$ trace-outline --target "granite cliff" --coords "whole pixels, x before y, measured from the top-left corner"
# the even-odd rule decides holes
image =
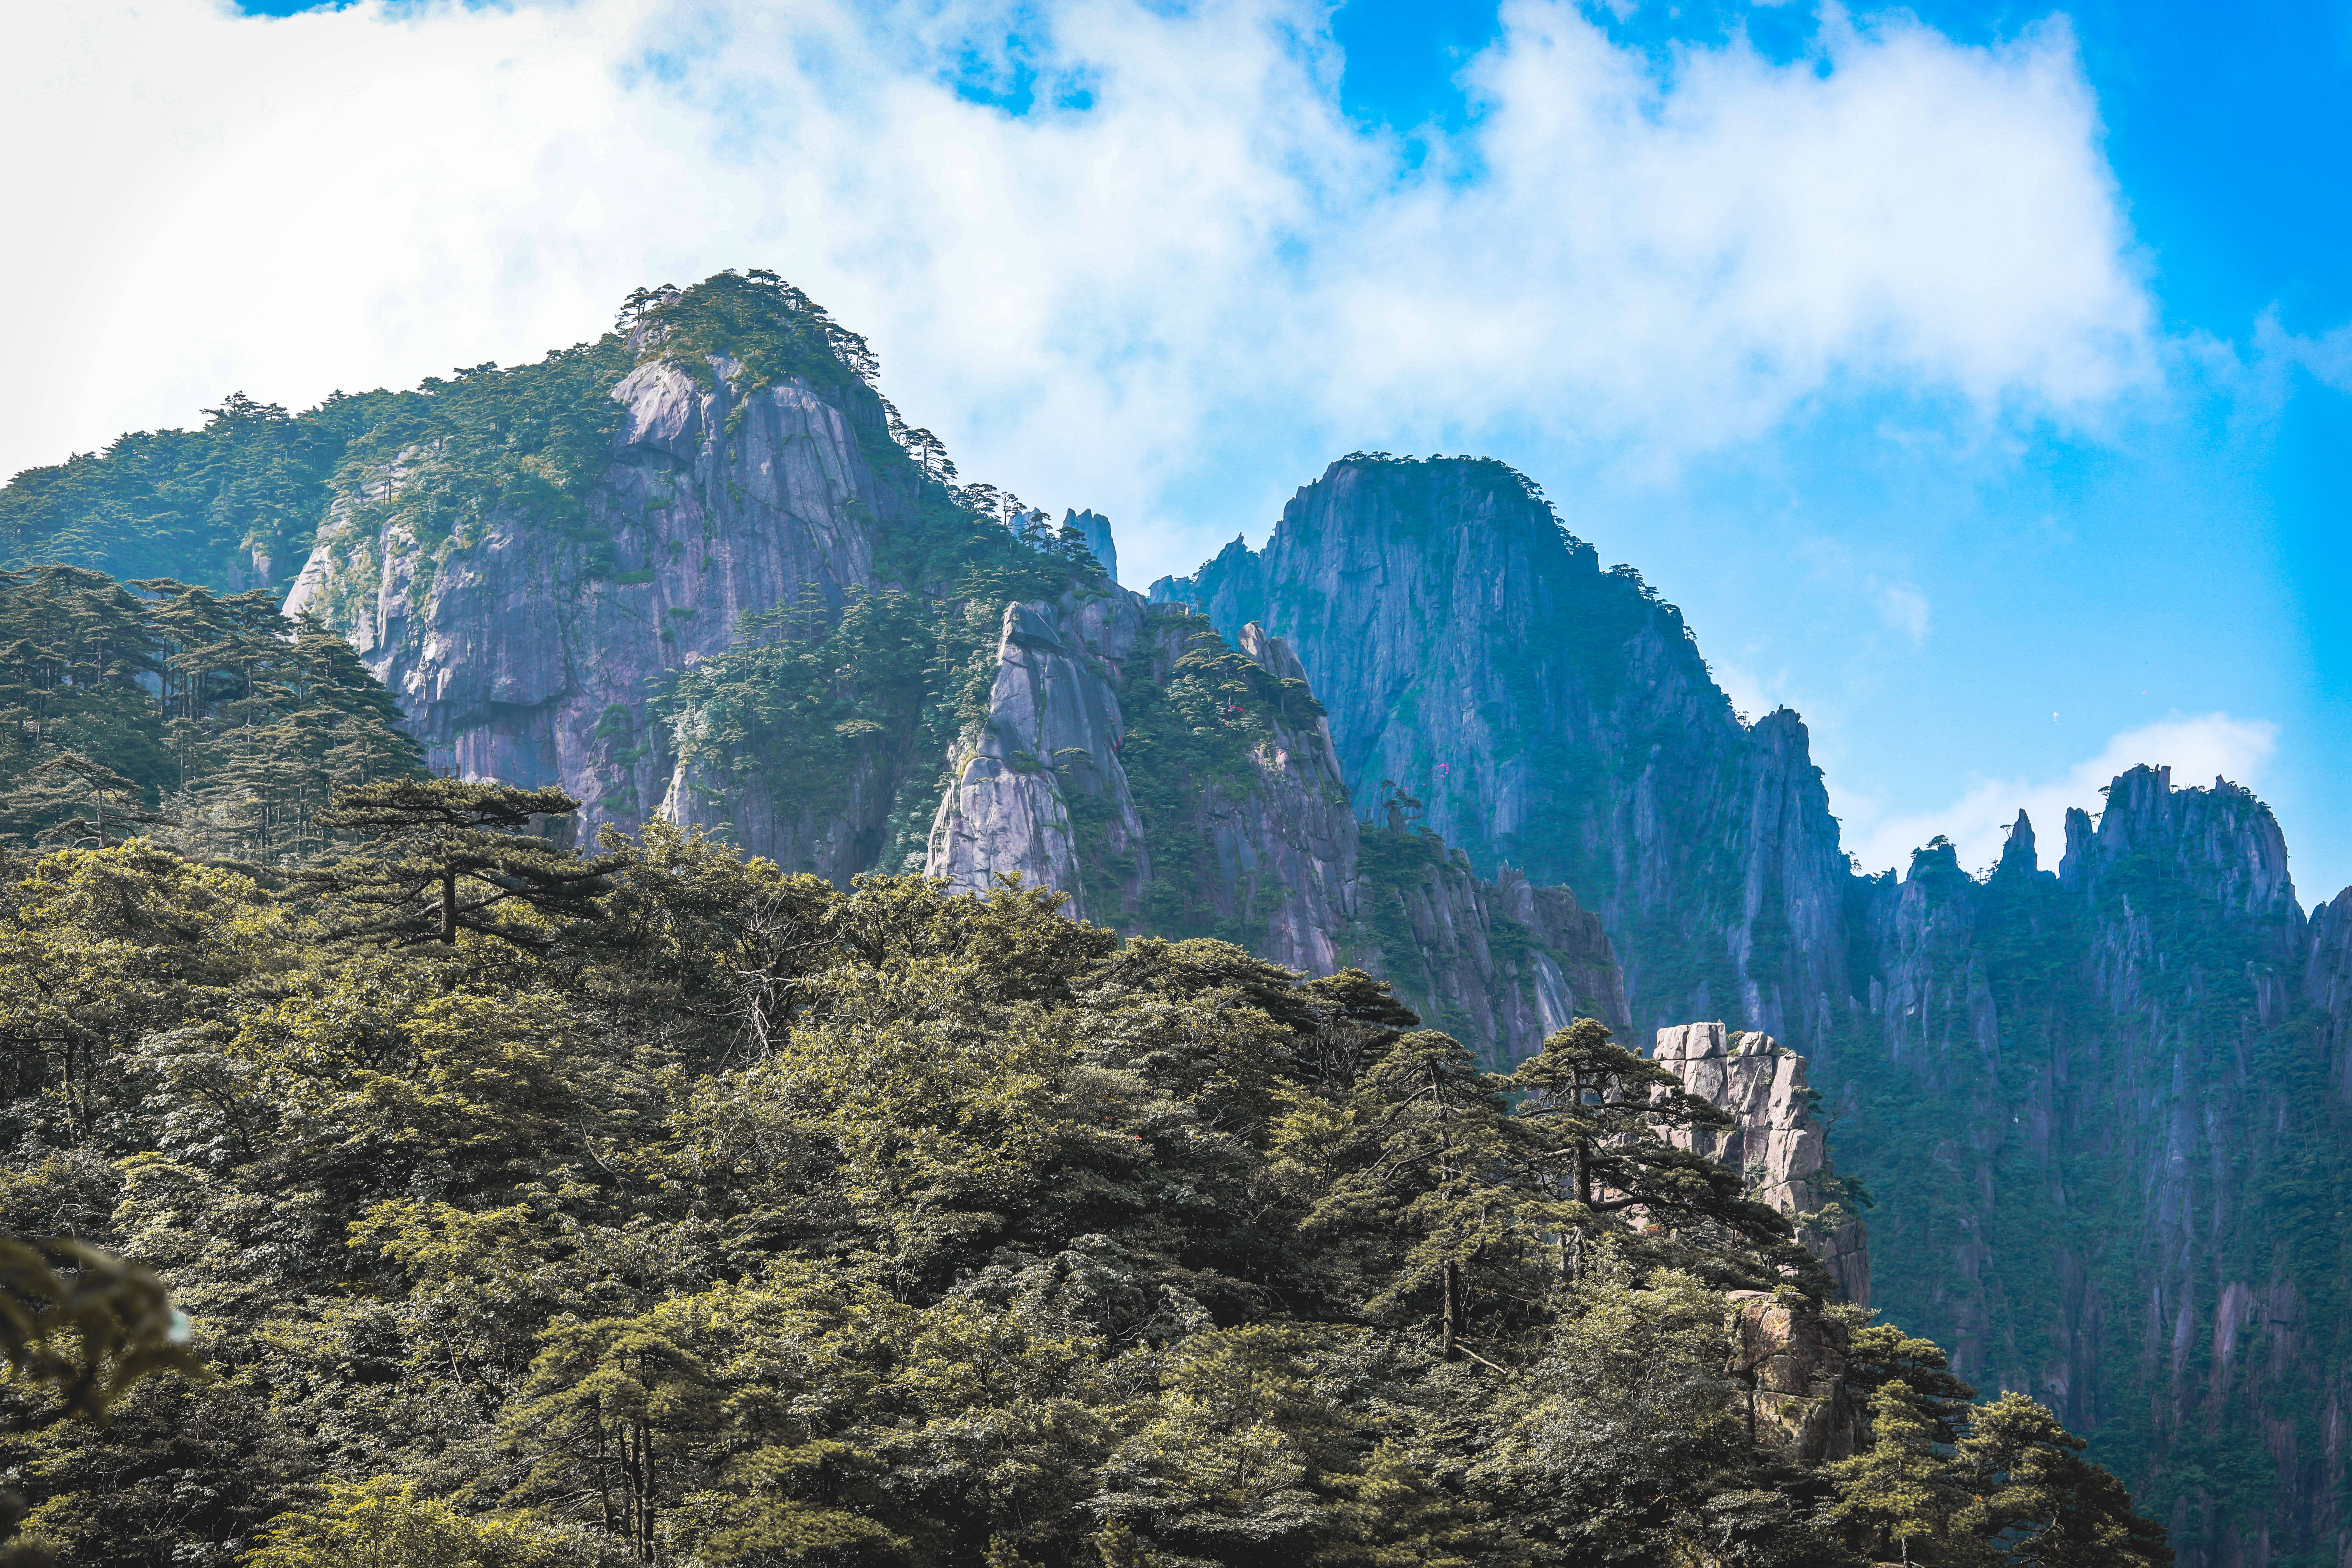
[[[1192,605],[1226,631],[1254,620],[1291,644],[1328,709],[1339,766],[1360,802],[1372,802],[1389,779],[1427,802],[1427,824],[1488,875],[1508,861],[1536,882],[1566,886],[1605,923],[1622,965],[1632,1020],[1644,1031],[1694,1017],[1732,1016],[1803,1047],[1822,1035],[1845,988],[1838,928],[1846,866],[1801,722],[1785,710],[1748,726],[1712,681],[1682,616],[1624,566],[1606,570],[1522,476],[1492,459],[1402,459],[1358,455],[1337,462],[1288,504],[1262,552],[1237,542],[1191,577],[1153,584],[1154,599]]]
[[[668,679],[730,647],[741,623],[800,605],[825,615],[919,573],[919,556],[906,547],[945,533],[975,549],[991,531],[954,515],[945,491],[890,439],[885,404],[848,364],[812,344],[783,364],[751,369],[740,356],[674,337],[650,320],[636,326],[603,395],[614,409],[608,447],[582,484],[572,515],[555,524],[534,494],[453,525],[436,503],[434,448],[421,444],[356,477],[333,504],[286,604],[288,614],[316,613],[346,636],[401,702],[431,764],[467,776],[562,787],[583,802],[583,831],[643,822],[667,800],[679,821],[705,820],[703,801],[676,773],[677,750],[655,700]],[[854,776],[845,799],[798,811],[763,797],[748,801],[746,834],[785,863],[843,877],[869,862],[896,784],[891,759],[871,746],[843,761]]]
[[[1534,488],[1496,462],[1356,455],[1297,493],[1261,551],[1236,542],[1191,577],[1154,584],[1154,598],[1195,605],[1223,627],[1254,620],[1292,645],[1329,712],[1335,752],[1360,802],[1374,780],[1397,779],[1429,800],[1429,822],[1485,866],[1509,858],[1597,911],[1622,963],[1632,1018],[1644,1029],[1705,1016],[1785,1042],[1808,1056],[1844,1172],[1873,1195],[1871,1300],[1901,1323],[1953,1347],[1956,1369],[1983,1385],[2027,1390],[2056,1409],[2168,1524],[2189,1568],[2349,1561],[2352,1271],[2339,1196],[2352,1178],[2352,894],[2304,919],[2268,810],[2233,784],[2176,790],[2161,767],[2119,776],[2098,819],[2071,813],[2057,870],[2040,868],[2032,826],[2021,817],[1999,868],[1979,881],[1939,841],[1898,878],[1850,870],[1798,717],[1784,710],[1746,722],[1714,684],[1677,610],[1564,530]]]
[[[1360,825],[1318,703],[1292,652],[1255,626],[1222,637],[1207,620],[1118,588],[1109,521],[1073,510],[1057,541],[983,487],[959,489],[929,433],[907,430],[873,386],[864,346],[773,280],[724,279],[645,298],[625,338],[601,344],[604,445],[583,461],[560,510],[534,490],[508,502],[481,472],[450,478],[445,443],[418,439],[348,475],[287,604],[341,630],[402,702],[435,767],[574,795],[585,835],[654,819],[730,833],[749,850],[841,883],[867,869],[924,869],[970,886],[1013,873],[1068,892],[1076,913],[1137,934],[1219,936],[1316,973],[1355,963],[1391,978],[1411,1003],[1501,1064],[1580,1015],[1628,1022],[1618,970],[1599,921],[1567,892],[1500,867],[1483,879],[1423,826]],[[451,519],[448,491],[493,498]]]
[[[1955,1363],[1979,1383],[2029,1390],[2087,1434],[2172,1531],[2185,1563],[2232,1564],[2334,1559],[2346,1544],[2347,1264],[2341,1194],[2352,1180],[2352,1112],[2339,1089],[2347,978],[2338,904],[2306,923],[2286,873],[2285,846],[2267,809],[2233,784],[2175,790],[2164,768],[2137,768],[2115,780],[2097,822],[2072,811],[2057,869],[2042,869],[2032,826],[2021,815],[1991,876],[1976,881],[1940,843],[1918,853],[1907,876],[1857,881],[1853,910],[1866,991],[1836,1056],[1842,1154],[1880,1200],[1872,1237],[1882,1304],[1954,1346]]]
[[[1482,881],[1430,834],[1360,825],[1337,765],[1327,724],[1290,649],[1252,623],[1230,645],[1202,616],[1089,585],[1054,601],[1006,606],[986,716],[958,737],[923,868],[971,888],[1008,872],[1069,891],[1082,917],[1135,933],[1216,935],[1312,973],[1354,964],[1387,977],[1415,1008],[1499,1062],[1582,1015],[1624,1025],[1624,1006],[1616,965],[1599,922],[1561,889],[1535,889],[1513,871]]]

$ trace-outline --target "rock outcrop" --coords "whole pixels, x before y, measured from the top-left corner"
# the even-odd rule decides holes
[[[1863,1411],[1846,1379],[1849,1341],[1846,1326],[1799,1295],[1742,1290],[1729,1293],[1733,1308],[1727,1373],[1738,1390],[1737,1407],[1752,1442],[1783,1452],[1794,1462],[1810,1468],[1853,1456]]]
[[[1622,984],[1605,934],[1564,889],[1537,889],[1514,870],[1483,881],[1432,835],[1364,828],[1354,816],[1322,713],[1290,648],[1253,623],[1240,628],[1237,649],[1186,609],[1114,591],[1007,607],[985,721],[968,729],[951,756],[952,781],[932,822],[926,871],[975,889],[1008,871],[1069,892],[1083,916],[1129,932],[1221,936],[1311,973],[1355,963],[1390,979],[1411,1005],[1501,1066],[1533,1051],[1546,1034],[1586,1015],[1625,1026]]]
[[[494,514],[475,537],[436,538],[397,515],[379,525],[363,502],[396,496],[406,472],[396,465],[336,504],[287,603],[288,614],[313,608],[343,633],[399,700],[431,765],[466,776],[563,788],[584,803],[578,826],[588,837],[607,822],[633,828],[667,800],[686,821],[698,821],[694,794],[676,786],[667,739],[649,700],[654,682],[726,648],[740,619],[793,605],[810,594],[832,609],[884,584],[878,559],[887,534],[910,530],[921,478],[887,440],[880,399],[859,384],[822,390],[795,378],[739,396],[725,373],[695,376],[687,366],[655,358],[638,365],[610,392],[623,408],[609,462],[582,501],[580,525],[556,528],[522,507]],[[840,878],[865,868],[897,786],[887,767],[863,784],[849,809],[815,821],[776,811],[736,826],[747,844],[787,865]]]
[[[1118,581],[1118,562],[1115,540],[1109,520],[1089,509],[1085,510],[1066,510],[1063,526],[1076,531],[1108,578],[1115,584]]]
[[[1676,1074],[1689,1091],[1718,1106],[1735,1120],[1728,1130],[1679,1129],[1669,1133],[1671,1142],[1742,1171],[1756,1196],[1793,1216],[1817,1216],[1817,1224],[1800,1228],[1807,1246],[1822,1260],[1845,1300],[1867,1308],[1871,1300],[1867,1228],[1859,1215],[1846,1213],[1846,1190],[1828,1157],[1826,1131],[1815,1111],[1816,1095],[1808,1088],[1805,1058],[1760,1033],[1728,1031],[1719,1021],[1675,1026],[1657,1031],[1652,1059]]]
[[[1150,870],[1144,832],[1119,757],[1126,729],[1111,683],[1097,664],[1133,658],[1144,619],[1137,604],[1124,595],[1092,595],[1074,604],[1015,603],[1006,605],[986,722],[960,741],[949,762],[953,781],[940,803],[929,834],[926,872],[979,892],[1007,873],[1069,892],[1075,917],[1100,921],[1115,912],[1089,900],[1081,865],[1088,857],[1081,843],[1072,802],[1094,805],[1103,839],[1096,854],[1129,863],[1135,879],[1149,881]]]

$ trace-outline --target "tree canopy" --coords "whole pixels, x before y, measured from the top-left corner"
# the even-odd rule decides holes
[[[2021,1563],[2158,1563],[2161,1537],[2038,1405],[1972,1403],[1935,1351],[1835,1304],[1737,1174],[1678,1160],[1655,1129],[1707,1113],[1589,1022],[1559,1033],[1516,1076],[1491,1075],[1360,972],[1310,980],[1213,940],[1128,941],[1063,917],[1058,895],[1008,881],[978,897],[918,878],[867,877],[843,889],[659,825],[588,856],[562,843],[562,796],[422,780],[349,790],[326,826],[373,847],[278,889],[140,840],[16,860],[0,898],[0,1033],[8,1050],[0,1229],[112,1248],[167,1283],[211,1380],[151,1376],[127,1387],[107,1421],[0,1429],[30,1542],[65,1564],[242,1561],[269,1568],[349,1563],[1298,1564],[1854,1563],[1866,1554],[1969,1552]],[[1734,1289],[1789,1304],[1851,1340],[1853,1388],[1874,1409],[1853,1458],[1809,1468],[1749,1435],[1726,1356]]]
[[[0,838],[24,845],[84,844],[101,848],[136,833],[194,854],[282,867],[325,852],[335,840],[324,819],[336,788],[419,773],[419,750],[402,729],[398,705],[340,637],[278,614],[275,594],[257,590],[224,596],[165,578],[125,584],[87,568],[53,564],[0,573]]]

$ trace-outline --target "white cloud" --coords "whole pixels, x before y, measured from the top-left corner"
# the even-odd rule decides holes
[[[1004,47],[1012,0],[879,8],[842,0],[589,0],[506,8],[369,4],[271,22],[233,18],[215,0],[83,0],[13,7],[0,29],[0,193],[17,229],[0,270],[18,313],[0,413],[0,471],[54,459],[127,427],[184,422],[230,388],[299,405],[333,388],[398,383],[593,336],[628,288],[739,266],[774,266],[877,342],[893,398],[950,440],[964,468],[1043,501],[1107,510],[1141,572],[1188,566],[1321,458],[1366,441],[1475,446],[1493,429],[1531,430],[1559,451],[1659,467],[1761,434],[1806,400],[1857,384],[1953,400],[1974,414],[2087,420],[2149,378],[2149,311],[2071,36],[2053,22],[1992,48],[1962,47],[1901,15],[1862,27],[1831,16],[1823,58],[1776,67],[1741,46],[1678,54],[1664,73],[1554,0],[1508,0],[1501,38],[1467,68],[1482,112],[1412,170],[1392,138],[1351,125],[1337,103],[1338,59],[1318,0],[1073,0],[1049,10],[1049,32]],[[950,78],[1034,68],[1045,107],[1021,117],[956,95]],[[1258,473],[1252,492],[1202,502],[1204,475]],[[1925,632],[1925,605],[1887,598],[1892,621]]]
[[[2172,718],[2115,735],[2098,755],[2078,763],[2058,779],[1980,781],[1942,810],[1872,818],[1848,805],[1845,826],[1849,847],[1866,869],[1907,868],[1911,851],[1940,833],[1954,841],[1962,867],[1979,871],[1997,861],[2018,811],[2025,810],[2034,828],[2042,868],[2055,869],[2063,847],[2064,811],[2074,806],[2097,815],[2104,802],[2099,791],[2124,772],[2137,765],[2169,766],[2176,788],[2207,784],[2217,776],[2255,789],[2277,743],[2277,725],[2215,713]]]
[[[1901,632],[1916,647],[1926,643],[1930,628],[1931,605],[1926,595],[1909,583],[1880,584],[1874,583],[1873,586],[1881,616],[1889,626]]]

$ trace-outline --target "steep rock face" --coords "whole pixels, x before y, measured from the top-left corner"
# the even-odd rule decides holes
[[[724,649],[739,617],[775,610],[813,591],[829,607],[878,585],[877,538],[905,519],[914,498],[902,475],[877,469],[868,454],[883,437],[880,401],[863,388],[824,395],[794,379],[740,397],[730,389],[724,360],[703,380],[663,360],[640,364],[611,392],[625,411],[609,465],[583,502],[584,526],[555,530],[522,513],[495,516],[478,538],[438,541],[397,522],[379,534],[362,530],[347,500],[331,515],[287,604],[325,612],[401,700],[431,765],[530,786],[559,785],[584,802],[580,826],[590,837],[605,822],[634,827],[667,798],[684,820],[698,820],[694,792],[674,787],[666,739],[647,706],[649,681]],[[745,822],[745,840],[785,863],[844,876],[869,854],[895,781],[874,777],[843,819]],[[400,486],[397,469],[378,479],[378,492]]]
[[[2315,1017],[2321,1056],[2326,1066],[2330,1091],[2337,1104],[2352,1108],[2352,888],[2315,911],[2308,926],[2304,968],[2303,1001]]]
[[[1823,1037],[1845,993],[1841,913],[1846,867],[1801,723],[1787,712],[1746,725],[1710,679],[1679,616],[1623,567],[1605,571],[1520,476],[1492,460],[1357,458],[1340,460],[1292,500],[1262,552],[1236,542],[1190,579],[1161,579],[1152,596],[1195,605],[1228,631],[1254,619],[1291,644],[1328,709],[1339,765],[1359,802],[1371,805],[1389,779],[1427,801],[1427,824],[1487,873],[1507,860],[1538,883],[1566,885],[1603,921],[1622,963],[1632,1016],[1643,1028],[1723,1011],[1805,1046]]]
[[[1063,526],[1077,532],[1110,580],[1116,584],[1118,579],[1116,544],[1109,519],[1091,510],[1066,510]]]
[[[1826,1130],[1815,1113],[1815,1096],[1807,1084],[1807,1060],[1761,1033],[1727,1031],[1719,1021],[1674,1026],[1657,1031],[1652,1059],[1677,1075],[1690,1092],[1707,1100],[1734,1117],[1734,1125],[1727,1130],[1685,1129],[1670,1133],[1672,1142],[1746,1172],[1757,1197],[1792,1215],[1819,1215],[1844,1194],[1828,1157]],[[1871,1304],[1867,1226],[1857,1216],[1823,1230],[1806,1230],[1804,1241],[1822,1258],[1845,1300],[1864,1308]]]
[[[2352,1299],[2344,1224],[2319,1195],[2352,1185],[2352,901],[2301,920],[2274,822],[2242,789],[2175,790],[2160,769],[2119,777],[2099,818],[2072,815],[2059,870],[2042,871],[2022,821],[1996,872],[1979,882],[1934,845],[1901,877],[1853,875],[1795,714],[1743,723],[1711,681],[1675,611],[1564,531],[1532,489],[1497,464],[1355,457],[1297,493],[1261,552],[1235,543],[1190,578],[1161,580],[1153,596],[1196,605],[1225,627],[1256,620],[1292,644],[1328,711],[1339,763],[1363,809],[1385,779],[1428,801],[1427,822],[1484,868],[1509,860],[1599,913],[1622,964],[1632,1018],[1644,1029],[1716,1015],[1803,1050],[1826,1096],[1841,1167],[1874,1194],[1872,1298],[1897,1321],[1947,1343],[1963,1374],[2052,1403],[2172,1526],[2185,1568],[2221,1568],[2318,1552],[2352,1563],[2342,1502],[2352,1471],[2344,1363]]]
[[[1622,974],[1601,923],[1564,888],[1538,888],[1507,865],[1491,881],[1476,879],[1464,856],[1446,853],[1441,840],[1366,827],[1352,921],[1340,946],[1346,961],[1390,980],[1427,1021],[1481,1048],[1491,1064],[1506,1069],[1534,1051],[1545,1037],[1582,1016],[1593,1016],[1621,1032],[1628,1027]]]
[[[1941,844],[1919,852],[1907,878],[1858,883],[1854,908],[1870,984],[1864,1015],[1840,1045],[1843,1156],[1874,1188],[1877,1301],[1897,1321],[1951,1346],[1958,1369],[1981,1385],[2027,1390],[2085,1433],[2172,1530],[2185,1564],[2248,1565],[2343,1550],[2347,1450],[2347,1270],[2339,1196],[2352,1178],[2352,1121],[2338,1092],[2345,947],[2333,909],[2305,928],[2275,823],[2255,797],[2232,784],[2176,791],[2166,770],[2140,768],[2116,779],[2098,822],[2070,812],[2060,870],[2041,870],[2032,826],[2021,816],[1990,879],[1970,879]]]
[[[1738,1411],[1754,1443],[1785,1452],[1797,1464],[1811,1467],[1853,1456],[1863,1411],[1847,1384],[1848,1336],[1845,1326],[1801,1299],[1785,1300],[1759,1291],[1734,1291],[1730,1357],[1726,1370],[1738,1389]]]
[[[1133,658],[1144,618],[1133,599],[1116,595],[1071,604],[1016,603],[1006,606],[987,722],[950,754],[952,780],[938,808],[929,837],[926,873],[982,891],[999,875],[1012,874],[1069,892],[1074,917],[1108,922],[1118,912],[1089,907],[1070,797],[1097,802],[1102,821],[1104,854],[1131,860],[1139,880],[1150,877],[1143,830],[1118,755],[1126,733],[1112,686],[1097,665]]]
[[[1514,871],[1485,883],[1427,834],[1377,833],[1370,846],[1351,810],[1327,727],[1291,649],[1253,623],[1241,628],[1236,649],[1186,609],[1119,594],[1014,605],[1006,611],[986,721],[968,730],[951,757],[953,779],[933,821],[926,871],[975,889],[1006,871],[1067,891],[1087,918],[1138,933],[1222,935],[1285,964],[1320,973],[1354,963],[1392,980],[1407,1001],[1496,1061],[1515,1061],[1550,1031],[1587,1014],[1623,1026],[1622,991],[1605,934],[1563,889],[1537,889]]]

